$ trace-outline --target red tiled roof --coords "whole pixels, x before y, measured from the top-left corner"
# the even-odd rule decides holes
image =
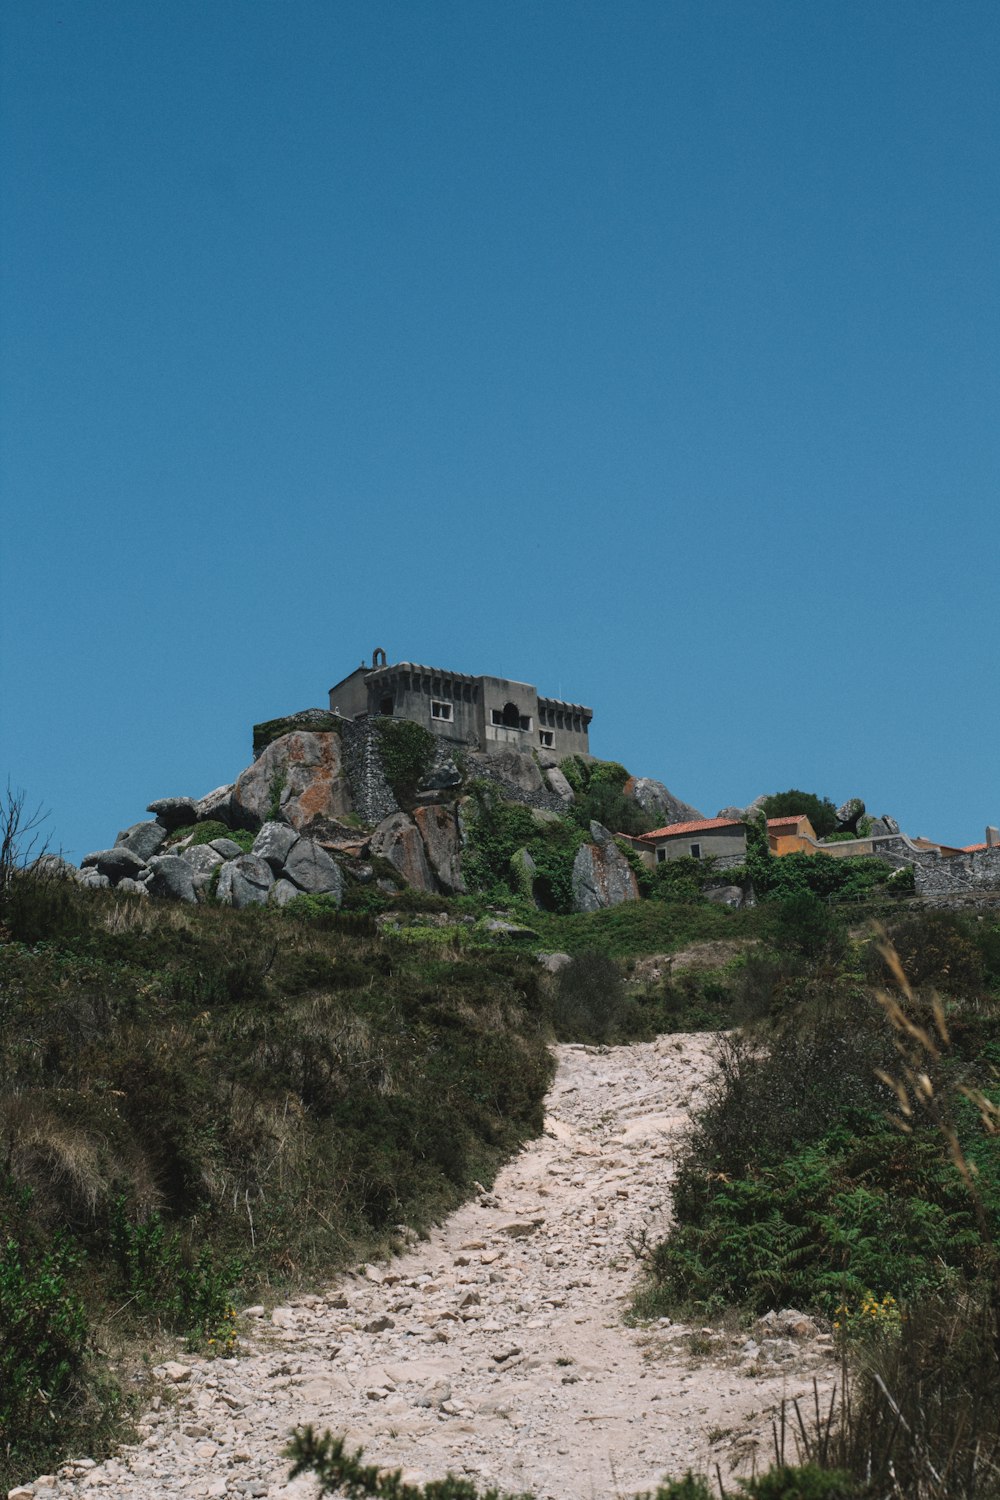
[[[797,825],[805,815],[800,815],[786,816],[778,818],[768,819],[767,824],[768,828],[777,828],[785,826]]]
[[[670,836],[678,836],[718,829],[731,827],[735,828],[743,826],[738,820],[719,818],[713,819],[692,821],[668,825],[641,836],[646,839],[652,839]]]
[[[982,851],[990,847],[984,842],[962,847],[962,852],[967,852],[969,853]]]

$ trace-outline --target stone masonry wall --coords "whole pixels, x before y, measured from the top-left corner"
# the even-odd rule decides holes
[[[914,876],[917,893],[924,896],[943,896],[968,892],[1000,891],[1000,846],[972,853],[940,858],[915,866]]]
[[[485,757],[476,764],[474,779],[486,780],[496,785],[507,800],[540,810],[555,812],[564,815],[567,810],[565,801],[556,794],[543,789],[536,791],[526,790],[493,768]]]
[[[341,719],[338,723],[342,743],[344,767],[348,777],[355,813],[364,822],[375,826],[401,809],[383,771],[376,733],[376,722],[370,719],[354,720]]]

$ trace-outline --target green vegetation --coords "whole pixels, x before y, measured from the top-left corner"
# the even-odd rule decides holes
[[[410,808],[414,803],[418,786],[433,764],[436,744],[434,736],[422,726],[407,720],[386,717],[375,720],[375,727],[379,737],[379,751],[386,778],[401,807]]]
[[[639,804],[625,794],[623,790],[630,773],[619,763],[585,759],[580,756],[570,756],[561,763],[561,768],[577,797],[571,809],[571,816],[585,832],[592,820],[615,832],[635,835],[647,832],[656,826],[656,820],[646,813]]]
[[[768,819],[800,815],[807,816],[818,838],[823,838],[834,832],[838,822],[836,806],[830,799],[796,789],[789,789],[766,798],[761,805],[764,816]]]
[[[302,913],[163,904],[15,874],[0,957],[0,1487],[49,1466],[76,1441],[98,1458],[122,1399],[93,1342],[115,1310],[114,1335],[146,1345],[164,1329],[203,1342],[217,1336],[234,1290],[248,1298],[354,1262],[394,1243],[402,1222],[420,1231],[456,1204],[475,1180],[490,1182],[499,1163],[539,1128],[550,1064],[544,1042],[551,1029],[543,973],[533,958],[490,948],[468,956],[446,946],[427,949],[376,929],[369,916],[333,912],[303,898]]]
[[[996,1496],[995,1471],[978,1456],[1000,1448],[1000,1123],[997,1028],[1000,1006],[994,957],[998,925],[938,912],[901,920],[890,929],[888,946],[871,940],[857,947],[804,904],[786,902],[772,909],[770,942],[780,941],[785,958],[771,965],[769,1006],[752,1029],[720,1040],[721,1073],[680,1164],[675,1186],[675,1227],[647,1256],[648,1280],[636,1306],[644,1316],[684,1310],[704,1317],[735,1305],[755,1313],[789,1304],[832,1318],[846,1346],[860,1339],[868,1353],[854,1366],[850,1411],[836,1434],[836,1461],[858,1478],[872,1474],[872,1495]],[[799,941],[787,943],[788,923],[798,928]]]
[[[175,830],[169,837],[165,846],[168,850],[183,842],[193,846],[208,844],[219,838],[225,838],[235,843],[245,852],[250,852],[255,834],[243,829],[231,829],[220,821],[209,820],[198,824],[186,825]]]
[[[509,901],[519,897],[532,906],[536,900],[546,910],[566,914],[572,910],[572,869],[576,854],[587,835],[572,821],[540,817],[529,808],[504,801],[492,782],[478,780],[470,787],[473,810],[465,815],[468,846],[463,866],[469,888],[490,900]]]

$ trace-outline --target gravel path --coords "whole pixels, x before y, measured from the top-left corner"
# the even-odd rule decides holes
[[[741,1472],[770,1456],[770,1414],[785,1395],[812,1398],[813,1376],[828,1390],[836,1376],[829,1340],[798,1314],[781,1315],[749,1336],[661,1323],[640,1330],[623,1326],[622,1311],[636,1273],[629,1240],[666,1226],[676,1141],[712,1070],[710,1036],[685,1035],[620,1049],[560,1046],[544,1134],[503,1171],[493,1185],[400,1259],[344,1278],[327,1292],[256,1316],[239,1359],[210,1361],[184,1356],[163,1371],[175,1396],[144,1417],[141,1444],[100,1465],[74,1463],[13,1495],[69,1495],[96,1490],[109,1497],[314,1497],[317,1485],[308,1477],[289,1483],[281,1448],[299,1421],[346,1434],[377,1462],[416,1480],[455,1474],[556,1500],[629,1494],[685,1470]]]

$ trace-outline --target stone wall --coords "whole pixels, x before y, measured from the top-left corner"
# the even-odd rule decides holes
[[[931,858],[930,862],[922,862],[914,868],[915,887],[919,895],[930,897],[948,896],[956,894],[1000,891],[1000,846],[970,853],[946,857]]]
[[[344,768],[348,778],[355,813],[362,822],[375,826],[401,809],[384,773],[377,740],[376,721],[368,719],[355,720],[337,719],[342,744]]]

